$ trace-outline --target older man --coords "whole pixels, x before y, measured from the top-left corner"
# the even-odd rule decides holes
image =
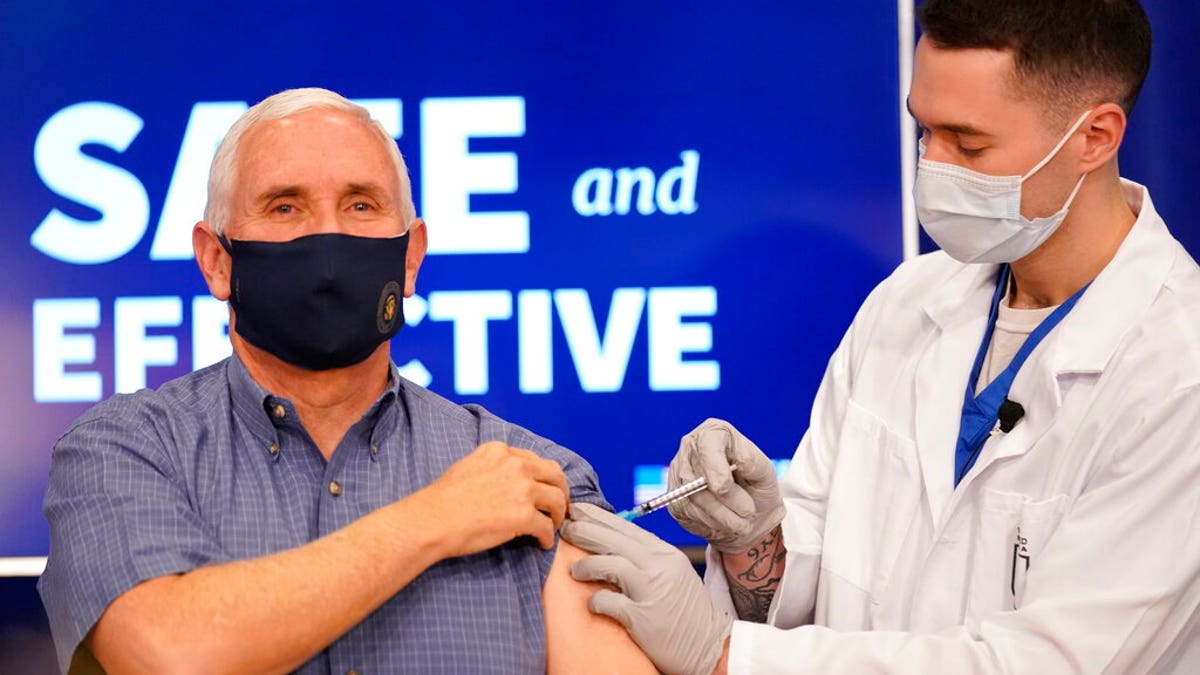
[[[50,562],[40,584],[63,667],[96,661],[110,672],[542,672],[570,666],[572,657],[621,655],[621,631],[587,623],[568,576],[552,572],[556,534],[571,499],[605,505],[592,469],[574,454],[473,406],[459,407],[401,378],[390,358],[390,339],[403,326],[402,297],[412,295],[426,246],[426,226],[414,213],[407,172],[395,143],[364,110],[328,90],[285,91],[256,105],[234,124],[213,159],[205,218],[192,231],[196,259],[213,296],[230,302],[232,358],[149,391],[109,399],[75,422],[55,446],[45,509],[52,535]]]

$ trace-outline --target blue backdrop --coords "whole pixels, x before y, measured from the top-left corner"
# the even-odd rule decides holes
[[[0,285],[0,341],[8,355],[0,364],[0,556],[45,556],[49,544],[40,509],[52,443],[72,418],[116,391],[159,384],[219,355],[222,308],[213,306],[189,253],[187,231],[199,217],[211,145],[243,105],[288,87],[318,85],[367,101],[392,125],[409,163],[417,203],[441,252],[427,258],[406,328],[392,345],[395,359],[441,395],[486,407],[580,452],[595,465],[609,500],[622,509],[635,500],[635,474],[648,494],[682,435],[708,415],[729,418],[774,457],[788,458],[801,436],[825,362],[862,299],[901,259],[898,46],[895,3],[823,3],[819,12],[802,3],[652,3],[618,0],[593,4],[476,2],[315,4],[168,4],[149,12],[142,3],[59,2],[0,7],[0,82],[8,93],[0,139]],[[1200,124],[1196,82],[1198,9],[1185,0],[1146,0],[1157,31],[1154,67],[1122,155],[1126,175],[1150,184],[1161,213],[1193,253],[1200,247],[1194,194],[1200,151],[1190,137]],[[662,513],[643,522],[673,542],[694,543]]]

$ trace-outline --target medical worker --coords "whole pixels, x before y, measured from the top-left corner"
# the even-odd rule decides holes
[[[922,33],[915,55],[909,107],[922,132],[915,195],[919,220],[942,250],[904,263],[868,297],[829,363],[803,439],[788,472],[778,484],[767,456],[725,421],[709,420],[684,437],[669,470],[671,487],[705,475],[711,488],[671,507],[674,518],[710,543],[706,593],[683,556],[651,535],[592,506],[575,504],[562,535],[596,554],[574,564],[575,578],[609,580],[617,589],[592,596],[591,610],[617,618],[666,673],[1025,673],[1200,674],[1200,268],[1168,231],[1145,187],[1119,177],[1117,155],[1150,61],[1150,27],[1137,0],[927,0],[919,10]]]

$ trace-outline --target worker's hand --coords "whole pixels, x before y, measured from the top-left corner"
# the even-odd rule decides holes
[[[565,540],[594,553],[574,563],[570,571],[576,580],[609,582],[620,591],[599,590],[589,598],[588,607],[594,613],[606,615],[621,623],[659,670],[667,674],[710,675],[721,656],[732,626],[732,618],[714,605],[689,561],[679,550],[632,523],[591,504],[573,503],[561,533]]]
[[[669,512],[683,528],[703,538],[721,552],[738,553],[750,548],[782,521],[784,511],[773,464],[756,446],[726,421],[710,418],[682,438],[679,449],[669,466],[668,477],[669,488],[673,489],[701,476],[707,477],[708,489],[669,505]]]
[[[544,549],[553,547],[555,534],[564,519],[569,499],[569,488],[563,471],[556,462],[542,458],[527,450],[513,448],[496,440],[482,445],[450,467],[441,477],[409,498],[420,512],[417,516],[440,528],[447,558],[466,555],[490,549],[523,535],[534,536]]]

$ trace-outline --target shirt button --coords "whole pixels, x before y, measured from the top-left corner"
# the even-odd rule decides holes
[[[377,455],[378,451],[378,445],[373,443],[370,446],[370,451],[371,455]]]
[[[277,443],[271,443],[268,448],[269,453],[273,456],[277,455],[281,449]]]
[[[346,675],[360,675],[360,671],[359,671],[355,669],[351,669],[346,672]]]
[[[286,408],[281,404],[276,403],[272,409],[272,413],[276,419],[283,419],[286,415]]]
[[[331,495],[336,497],[341,495],[343,490],[339,482],[335,481],[331,481],[328,486],[328,490]]]

